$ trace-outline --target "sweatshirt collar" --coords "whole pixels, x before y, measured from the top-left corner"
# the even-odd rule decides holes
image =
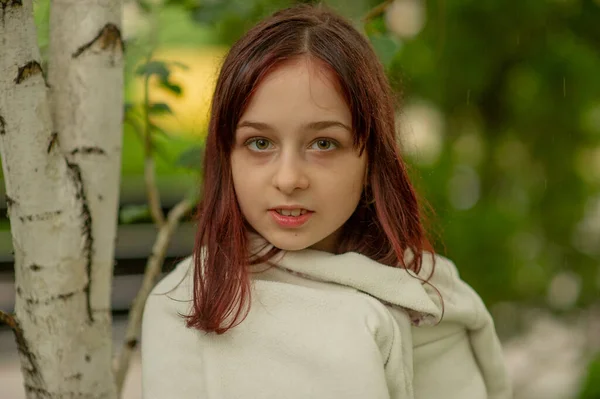
[[[275,266],[303,276],[312,279],[334,283],[354,288],[389,304],[401,307],[408,311],[414,325],[430,325],[438,323],[442,316],[442,310],[441,301],[437,300],[435,290],[424,280],[430,275],[426,271],[431,269],[434,257],[431,253],[424,253],[421,273],[417,274],[404,268],[384,265],[358,253],[352,252],[341,254],[336,254],[310,249],[305,249],[297,251],[283,251],[270,261]],[[269,251],[273,246],[260,236],[253,233],[249,234],[251,253],[261,255]]]

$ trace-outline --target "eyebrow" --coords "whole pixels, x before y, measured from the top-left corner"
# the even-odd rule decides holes
[[[348,126],[338,121],[330,120],[325,120],[323,121],[317,121],[308,123],[302,126],[302,129],[311,130],[317,131],[326,129],[332,127],[340,127],[348,131],[348,132],[352,132],[352,129]],[[275,128],[268,124],[260,122],[247,121],[243,121],[238,124],[237,128],[250,127],[262,131],[275,131]]]

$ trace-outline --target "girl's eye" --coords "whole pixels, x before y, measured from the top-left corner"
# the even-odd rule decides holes
[[[262,138],[256,138],[248,141],[247,141],[245,145],[249,147],[251,150],[256,151],[264,151],[270,148],[270,144],[269,140]]]
[[[338,147],[337,146],[332,140],[326,139],[320,139],[316,141],[315,141],[311,147],[311,149],[315,149],[323,151],[329,151],[334,149]]]

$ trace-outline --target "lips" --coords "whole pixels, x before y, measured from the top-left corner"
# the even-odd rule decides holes
[[[287,228],[298,228],[302,226],[309,221],[314,212],[311,211],[307,211],[303,214],[299,214],[298,216],[286,215],[279,213],[277,209],[270,209],[269,212],[274,220],[280,227]]]

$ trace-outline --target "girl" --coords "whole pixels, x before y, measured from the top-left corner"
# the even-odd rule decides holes
[[[143,398],[277,399],[324,398],[365,399],[510,398],[510,389],[492,319],[477,294],[460,279],[452,262],[433,253],[422,226],[418,203],[396,143],[393,98],[383,70],[367,40],[343,18],[321,7],[299,6],[275,13],[249,31],[231,49],[222,66],[214,94],[204,159],[203,200],[199,208],[195,252],[157,285],[146,304],[142,332]]]

